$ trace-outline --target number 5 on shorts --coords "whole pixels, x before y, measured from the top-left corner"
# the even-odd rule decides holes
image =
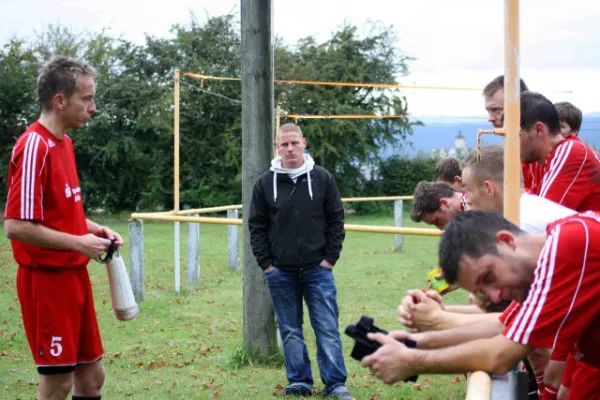
[[[62,337],[57,337],[53,336],[52,339],[50,348],[50,352],[52,356],[57,357],[61,355],[63,350],[62,345],[59,343],[62,341]]]

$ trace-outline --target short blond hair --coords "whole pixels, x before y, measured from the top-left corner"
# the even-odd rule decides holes
[[[282,125],[281,125],[278,132],[278,136],[283,133],[291,132],[295,132],[299,134],[301,139],[302,138],[304,137],[301,129],[297,124],[291,123],[287,123]]]

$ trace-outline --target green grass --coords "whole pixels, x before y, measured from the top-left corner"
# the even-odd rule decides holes
[[[92,279],[97,312],[105,349],[106,380],[103,398],[110,399],[266,399],[280,396],[286,381],[281,359],[274,359],[270,366],[258,365],[250,361],[242,346],[242,272],[231,270],[227,265],[227,226],[201,225],[201,283],[192,287],[185,282],[187,224],[181,224],[182,288],[180,295],[174,292],[173,256],[173,224],[145,222],[144,226],[145,242],[145,301],[140,306],[140,314],[134,321],[120,322],[112,315],[105,266],[92,262],[89,267]],[[374,317],[377,325],[385,329],[399,329],[395,310],[407,289],[424,287],[426,273],[436,264],[438,238],[404,236],[405,252],[394,252],[394,239],[392,235],[348,232],[341,258],[334,271],[337,284],[341,331],[364,314]],[[0,248],[0,399],[35,398],[37,376],[23,330],[15,286],[15,266],[9,243],[2,234]],[[381,383],[349,356],[353,341],[341,334],[349,377],[346,385],[357,399],[439,399],[464,398],[465,388],[464,379],[455,384],[455,376],[421,376],[418,385],[400,383],[389,387]],[[317,391],[323,388],[316,363],[315,337],[306,317],[305,330]],[[380,225],[393,225],[393,217],[353,217],[346,218],[348,223]],[[128,232],[126,218],[109,224],[127,239]],[[448,296],[450,302],[465,303],[465,294],[455,292]],[[122,254],[128,259],[127,244]]]

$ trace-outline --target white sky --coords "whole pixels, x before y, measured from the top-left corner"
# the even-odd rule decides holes
[[[380,21],[395,28],[399,39],[398,47],[408,55],[418,59],[410,64],[410,76],[400,78],[400,83],[417,85],[482,87],[490,80],[503,72],[503,40],[504,2],[500,0],[338,0],[274,0],[274,32],[291,45],[299,38],[314,34],[320,40],[327,39],[334,30],[346,20],[361,27],[369,20]],[[521,0],[521,74],[531,89],[542,92],[554,102],[564,100],[571,101],[586,113],[600,110],[597,94],[600,90],[600,3],[594,0]],[[164,1],[146,0],[105,0],[94,2],[78,0],[0,0],[0,44],[6,43],[13,34],[26,37],[50,23],[59,22],[76,30],[98,30],[109,27],[109,34],[142,43],[145,33],[157,36],[168,35],[171,24],[189,22],[190,11],[195,13],[199,20],[233,11],[239,15],[240,0],[174,0]],[[429,115],[456,116],[484,115],[481,95],[476,92],[458,92],[405,90],[411,114],[422,116]]]

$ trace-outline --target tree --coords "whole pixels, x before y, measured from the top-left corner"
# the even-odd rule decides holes
[[[181,78],[180,110],[180,200],[182,204],[194,207],[240,203],[241,197],[241,87],[238,83],[207,81],[203,83],[188,77]],[[166,88],[165,97],[172,103],[173,72],[175,68],[180,68],[182,72],[196,72],[210,75],[231,76],[240,76],[241,70],[239,30],[232,14],[208,19],[205,24],[199,24],[193,16],[189,26],[175,25],[172,31],[176,38],[168,40],[164,39],[148,38],[145,50],[145,60],[139,60],[150,77],[150,72],[160,78],[160,84]],[[161,192],[170,196],[162,199],[165,206],[172,207],[173,167],[173,108],[163,115],[163,121],[168,122],[168,135],[162,138],[159,147],[165,151],[159,160],[160,168]]]
[[[361,38],[357,26],[345,25],[333,34],[332,38],[319,44],[311,36],[300,40],[295,51],[280,44],[277,49],[275,63],[277,78],[286,79],[355,82],[396,83],[396,77],[407,73],[409,58],[396,48],[396,38],[391,27],[373,24],[365,37]],[[344,195],[351,195],[360,191],[364,179],[361,172],[361,167],[375,164],[379,159],[379,149],[386,144],[399,145],[411,132],[411,128],[415,123],[405,119],[370,120],[366,119],[336,119],[332,120],[305,120],[299,122],[308,139],[308,148],[317,163],[333,172]],[[407,101],[393,90],[387,89],[298,85],[278,85],[276,95],[277,102],[285,111],[297,114],[331,115],[338,114],[408,114]]]
[[[72,132],[86,207],[110,210],[173,209],[173,73],[175,69],[218,76],[237,77],[241,75],[240,26],[234,15],[211,17],[201,24],[192,16],[189,23],[173,25],[171,38],[148,37],[142,45],[112,38],[104,32],[75,32],[59,25],[49,25],[30,42],[14,39],[0,49],[0,172],[5,178],[10,151],[16,139],[39,114],[35,90],[37,72],[40,66],[57,54],[85,59],[98,70],[96,100],[98,110],[85,128]],[[241,202],[242,153],[241,146],[241,85],[237,82],[207,80],[203,82],[184,76],[181,81],[180,150],[180,200],[182,206],[201,207]],[[309,37],[301,40],[295,48],[276,44],[275,67],[277,78],[394,83],[397,76],[407,73],[409,58],[395,48],[396,39],[391,28],[373,24],[366,35],[360,36],[356,26],[344,25],[327,41],[320,43]],[[380,148],[386,145],[401,146],[405,137],[410,134],[413,121],[405,120],[353,120],[299,121],[308,137],[309,149],[318,163],[335,173],[343,195],[353,195],[365,190],[365,180],[361,169],[376,167]],[[408,114],[407,102],[394,91],[368,88],[291,85],[276,85],[276,99],[285,111],[309,114]],[[6,186],[2,185],[1,196],[6,199]]]
[[[0,177],[1,185],[0,193],[2,205],[6,200],[6,186],[5,181],[8,171],[10,152],[16,140],[39,111],[36,100],[35,85],[38,62],[33,52],[27,48],[25,41],[13,39],[0,50]]]

